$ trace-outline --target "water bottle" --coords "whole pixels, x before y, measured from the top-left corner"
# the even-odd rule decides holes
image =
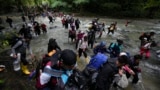
[[[142,77],[141,73],[138,73],[138,74],[139,81],[137,82],[142,82]]]
[[[15,71],[19,71],[20,69],[20,62],[21,54],[19,53],[17,53],[17,58],[16,59],[13,63],[14,72]]]

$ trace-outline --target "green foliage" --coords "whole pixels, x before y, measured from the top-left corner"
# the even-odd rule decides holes
[[[155,8],[159,8],[160,6],[160,0],[147,0],[146,5],[145,3],[144,9]]]
[[[0,34],[0,42],[1,40],[0,44],[0,48],[5,48],[9,45],[9,41],[7,40],[9,40],[14,36],[18,34],[14,31],[9,31],[11,32],[8,32]]]
[[[89,0],[73,0],[73,3],[77,5],[80,4],[90,3],[89,2]]]
[[[104,3],[103,5],[102,3],[102,8],[108,9],[111,10],[115,10],[116,8],[116,10],[121,8],[121,6],[119,4],[115,3]]]
[[[137,16],[152,16],[150,17],[159,16],[160,14],[157,12],[160,11],[160,0],[0,0],[0,6],[1,6],[0,10],[1,12],[4,11],[4,12],[9,11],[14,8],[23,8],[21,7],[29,8],[29,9],[34,7],[35,8],[39,8],[39,7],[47,9],[48,8],[55,8],[63,10],[71,11],[71,12],[73,11],[82,12],[80,11],[96,13],[106,15],[112,15],[116,16],[118,13],[118,15],[127,16],[134,16],[132,17]]]
[[[65,7],[67,6],[67,3],[62,1],[56,1],[52,0],[55,2],[51,3],[51,7],[53,8],[62,6]]]

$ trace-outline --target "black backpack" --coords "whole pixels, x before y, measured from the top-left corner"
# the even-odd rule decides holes
[[[20,40],[22,40],[22,38],[21,38],[16,35],[13,36],[9,39],[8,40],[10,46],[12,47]]]
[[[86,90],[87,88],[86,84],[87,86],[86,82],[87,84],[86,80],[88,80],[86,78],[80,70],[76,69],[75,70],[74,68],[73,73],[68,79],[67,83],[65,85],[64,90]]]
[[[35,72],[35,78],[38,78],[39,77],[39,73],[41,69],[43,71],[48,62],[51,61],[52,62],[52,66],[56,65],[59,59],[61,52],[62,51],[57,51],[56,49],[56,53],[54,55],[50,56],[47,55],[47,54],[40,60],[39,61],[36,67]]]

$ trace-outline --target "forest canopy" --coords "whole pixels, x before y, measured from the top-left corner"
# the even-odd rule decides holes
[[[69,12],[82,13],[87,12],[94,13],[105,16],[114,16],[133,17],[140,17],[155,18],[159,18],[160,16],[160,0],[0,0],[0,7],[1,5],[0,11],[1,13],[5,13],[9,11],[30,12],[28,11],[32,10],[36,10],[41,11],[50,8],[61,11]],[[30,9],[33,8],[35,9]]]

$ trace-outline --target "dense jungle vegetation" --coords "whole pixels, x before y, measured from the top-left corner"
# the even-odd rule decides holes
[[[0,10],[1,14],[3,13],[19,11],[17,12],[33,12],[32,10],[40,11],[44,10],[48,8],[53,8],[51,9],[67,12],[65,11],[69,12],[82,13],[83,15],[87,13],[95,13],[99,15],[107,16],[120,17],[124,17],[142,18],[160,18],[160,0],[0,0],[0,6],[1,6]]]

